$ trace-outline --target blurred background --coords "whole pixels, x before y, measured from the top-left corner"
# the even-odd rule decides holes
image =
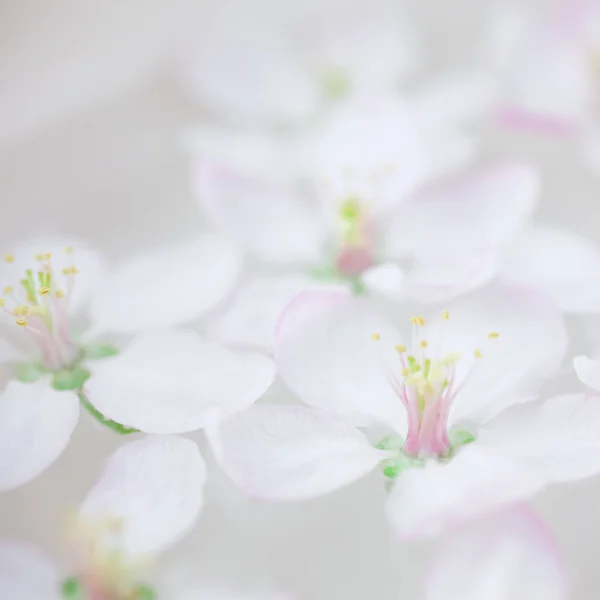
[[[19,0],[0,4],[0,158],[1,246],[6,249],[23,238],[50,233],[87,239],[114,259],[161,242],[196,233],[207,226],[192,197],[185,134],[203,120],[203,109],[183,91],[175,73],[182,50],[214,10],[218,0]],[[164,571],[211,582],[228,581],[241,589],[290,591],[297,599],[419,598],[428,544],[399,545],[391,537],[382,509],[385,491],[374,475],[328,497],[301,505],[277,506],[261,505],[245,500],[211,464],[207,508],[194,532],[164,558]],[[79,502],[97,476],[103,460],[121,441],[85,418],[64,455],[35,481],[0,497],[0,534],[28,538],[65,562],[68,558],[62,539],[64,513]],[[538,214],[539,220],[579,232],[600,243],[599,178],[584,166],[573,141],[508,132],[474,122],[470,127],[482,146],[482,157],[526,158],[541,168],[545,186]],[[476,65],[493,11],[506,5],[498,0],[397,0],[417,41],[417,58],[409,84],[417,85],[433,75]],[[591,480],[545,491],[534,503],[549,523],[567,555],[576,600],[598,598],[597,541],[600,537],[600,480]],[[345,0],[303,0],[302,4],[272,0],[238,0],[239,9],[272,16],[274,10],[291,19],[334,2],[342,12]],[[573,350],[584,350],[600,339],[600,328],[592,318],[585,327],[573,322]],[[551,390],[577,389],[575,379],[561,378]],[[521,5],[532,7],[545,3],[522,0]],[[278,385],[269,394],[287,395]],[[201,434],[195,435],[207,456]]]

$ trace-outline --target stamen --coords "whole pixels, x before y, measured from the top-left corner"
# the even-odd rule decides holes
[[[395,350],[400,354],[402,354],[406,352],[407,350],[406,346],[400,344],[395,346]]]
[[[488,334],[488,339],[493,340],[498,339],[500,335],[498,332],[492,332]]]
[[[450,316],[449,312],[448,310],[444,310],[442,313],[441,318],[444,320],[449,320]]]
[[[479,349],[475,349],[474,352],[474,357],[478,359],[479,359],[483,358],[483,354],[481,350]]]
[[[16,320],[16,324],[22,327],[26,327],[28,324],[28,322],[26,318],[20,318]]]
[[[3,291],[3,294],[6,295],[10,295],[13,291],[13,287],[11,286],[6,286]]]
[[[72,246],[68,246],[64,248],[64,252],[68,254],[74,253],[73,252],[73,248]]]
[[[380,340],[381,337],[380,334],[375,332],[371,335],[371,339],[374,341],[376,341]]]
[[[426,348],[427,348],[429,344],[427,340],[421,340],[419,344],[421,348],[425,349]]]
[[[15,260],[15,255],[11,253],[5,255],[4,259],[6,263],[13,263]]]

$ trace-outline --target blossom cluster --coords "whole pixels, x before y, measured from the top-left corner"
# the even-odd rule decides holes
[[[209,471],[193,432],[202,431],[214,463],[250,500],[271,503],[301,502],[331,494],[365,476],[387,493],[382,510],[399,545],[432,538],[438,545],[424,589],[424,599],[567,600],[569,575],[550,531],[526,503],[544,489],[600,474],[600,354],[578,355],[571,348],[567,322],[600,313],[600,248],[578,234],[539,223],[535,213],[545,194],[545,174],[534,164],[507,156],[481,161],[474,122],[577,139],[591,168],[600,169],[600,144],[596,130],[600,9],[585,0],[559,1],[549,14],[502,13],[494,22],[493,45],[482,64],[417,85],[411,81],[418,55],[416,40],[395,2],[380,0],[329,12],[326,7],[291,23],[218,9],[180,56],[176,71],[183,88],[203,109],[204,121],[184,134],[192,191],[209,228],[193,237],[140,253],[114,265],[86,241],[50,234],[5,248],[0,257],[0,359],[11,375],[0,397],[0,492],[9,492],[39,477],[65,451],[81,418],[92,419],[119,441],[97,480],[68,521],[75,560],[65,573],[38,549],[22,541],[0,539],[0,586],[12,600],[140,600],[231,597],[228,591],[187,587],[180,593],[163,591],[150,572],[158,556],[188,534],[200,518]],[[569,393],[549,395],[547,385],[570,371],[577,377]],[[264,595],[260,598],[293,598],[293,589]],[[284,386],[288,394],[272,394],[275,385]]]

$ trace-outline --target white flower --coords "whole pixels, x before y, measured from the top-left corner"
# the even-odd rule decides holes
[[[276,357],[283,380],[308,406],[256,405],[207,429],[215,452],[228,475],[252,497],[275,501],[311,498],[334,490],[380,466],[393,485],[387,506],[388,517],[403,535],[431,534],[453,521],[471,517],[530,496],[549,483],[580,479],[599,472],[600,399],[579,394],[536,400],[540,385],[559,368],[568,342],[560,314],[543,298],[529,290],[491,289],[457,305],[433,320],[415,317],[412,336],[403,337],[387,322],[370,311],[368,305],[339,290],[303,292],[284,313],[278,327]],[[389,434],[371,441],[359,428],[371,425],[386,426]]]
[[[424,600],[567,600],[569,596],[569,585],[564,560],[551,533],[543,522],[527,507],[517,507],[457,529],[444,535],[438,547],[426,581]]]
[[[398,6],[387,0],[321,5],[317,11],[286,22],[274,6],[266,13],[242,5],[223,7],[206,17],[204,25],[186,49],[181,62],[181,81],[194,98],[217,113],[235,121],[248,124],[305,123],[333,100],[356,91],[395,88],[406,77],[414,63],[414,39]]]
[[[4,291],[4,328],[7,342],[1,358],[12,365],[21,381],[11,381],[0,398],[0,491],[26,484],[48,466],[62,453],[78,420],[80,403],[99,421],[122,433],[137,429],[151,433],[177,433],[202,428],[208,414],[216,411],[228,414],[255,401],[267,389],[275,373],[271,361],[255,354],[230,352],[190,331],[171,327],[202,316],[217,305],[233,288],[240,268],[240,255],[229,243],[216,236],[206,236],[183,246],[164,248],[128,261],[101,276],[99,256],[84,247],[64,253],[63,245],[35,243],[15,249],[0,269],[0,279],[11,284]],[[128,334],[134,337],[117,347],[90,339],[92,335]],[[80,316],[85,299],[89,301],[89,330],[86,335]],[[41,251],[38,262],[33,257]]]

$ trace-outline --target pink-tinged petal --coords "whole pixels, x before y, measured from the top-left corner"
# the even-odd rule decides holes
[[[393,263],[381,263],[366,270],[361,276],[361,280],[370,291],[378,293],[387,298],[398,301],[404,298],[405,294],[405,275],[403,270],[397,265]]]
[[[563,138],[568,138],[573,137],[580,132],[581,125],[578,121],[571,119],[539,114],[517,106],[507,105],[500,105],[495,108],[494,113],[494,117],[499,125],[506,128],[520,130],[535,134],[553,136]]]
[[[509,409],[491,421],[482,428],[479,435],[482,440],[502,446],[506,454],[537,471],[549,482],[572,481],[595,475],[600,471],[600,397],[580,394],[572,394],[552,398],[542,401],[531,402]]]
[[[68,289],[68,284],[65,276],[62,272],[63,268],[75,266],[78,272],[76,276],[70,301],[71,309],[79,310],[85,306],[92,295],[99,291],[103,285],[103,277],[106,272],[106,263],[102,256],[85,242],[77,239],[67,238],[48,237],[31,240],[9,247],[5,247],[0,255],[0,287],[12,286],[17,292],[21,289],[19,296],[24,296],[24,292],[21,288],[20,281],[25,278],[25,271],[31,269],[35,272],[42,265],[34,258],[38,255],[51,254],[50,263],[52,267],[53,287],[61,289],[65,293]],[[3,260],[8,255],[15,259],[10,262]],[[72,252],[66,252],[65,249],[72,249]],[[37,276],[33,280],[38,283]]]
[[[457,374],[454,388],[457,392],[450,414],[450,425],[464,421],[481,423],[499,413],[509,406],[535,397],[543,384],[556,373],[564,358],[568,343],[566,328],[560,313],[544,296],[526,289],[491,286],[449,307],[450,319],[446,322],[435,316],[429,320],[432,325],[425,333],[432,349],[443,338],[443,352],[459,352],[461,357],[456,366]],[[475,349],[481,350],[483,358],[474,358]],[[489,333],[499,333],[498,339],[489,339]]]
[[[241,266],[241,255],[236,246],[221,236],[211,234],[183,244],[163,247],[127,260],[113,270],[108,276],[102,289],[93,299],[91,311],[94,324],[97,328],[118,332],[130,333],[182,324],[201,317],[217,306],[232,290],[237,280]]]
[[[500,275],[504,280],[538,288],[552,299],[562,311],[578,313],[596,313],[600,311],[600,248],[589,240],[574,233],[540,226],[531,226],[526,228],[511,246],[502,266]]]
[[[95,363],[91,378],[86,382],[84,390],[89,400],[103,415],[120,423],[151,433],[171,434],[196,430],[204,426],[209,413],[216,411],[221,415],[227,415],[247,407],[259,398],[269,387],[275,375],[275,368],[271,360],[257,353],[233,351],[204,340],[194,332],[173,330],[151,333],[138,337],[119,355]]]
[[[203,507],[203,487],[206,479],[205,464],[195,443],[190,440],[175,436],[148,436],[142,439],[121,446],[108,460],[102,475],[82,503],[80,511],[83,516],[99,520],[113,518],[121,519],[123,527],[117,543],[125,553],[135,556],[152,554],[171,546],[190,530]],[[107,545],[116,540],[106,540]]]
[[[238,5],[233,13],[225,8],[210,18],[204,19],[205,25],[190,42],[182,59],[181,70],[182,82],[192,97],[204,105],[235,120],[247,122],[283,122],[308,117],[317,108],[320,98],[319,91],[309,72],[304,70],[294,55],[292,46],[286,38],[285,32],[256,17],[256,13],[244,12],[244,6]]]
[[[301,406],[262,405],[258,404],[243,412],[211,425],[207,432],[215,455],[226,472],[249,496],[268,501],[302,500],[327,494],[367,474],[387,455],[383,452],[374,448],[363,433],[347,422],[329,413]]]
[[[337,203],[352,197],[359,198],[375,213],[385,212],[407,198],[422,182],[426,173],[426,159],[421,137],[411,105],[396,94],[354,94],[336,109],[313,137],[307,140],[307,168],[321,187],[324,201]]]
[[[399,333],[384,319],[371,311],[366,301],[357,300],[346,290],[332,289],[328,290],[313,290],[302,292],[285,310],[278,324],[275,354],[280,373],[286,383],[303,401],[312,406],[333,412],[351,420],[357,424],[384,423],[404,434],[406,428],[406,415],[401,400],[394,391],[385,370],[399,368],[399,361],[395,346],[401,342]],[[372,339],[373,333],[381,336],[377,342]]]
[[[539,178],[537,172],[527,164],[515,163],[501,163],[473,170],[466,174],[435,186],[399,210],[388,231],[387,248],[392,256],[410,255],[432,259],[454,254],[459,256],[493,250],[510,239],[532,212],[535,206],[539,190]]]
[[[61,577],[58,569],[39,548],[22,541],[4,538],[0,542],[0,588],[7,599],[14,600],[61,600],[60,587]]]
[[[543,478],[533,469],[521,464],[510,455],[506,455],[501,447],[483,443],[477,440],[459,451],[447,464],[431,460],[422,468],[413,468],[399,474],[387,503],[387,516],[401,537],[413,538],[428,537],[467,521],[484,515],[534,495],[544,484]]]
[[[326,232],[325,222],[321,220],[318,212],[285,187],[272,187],[262,182],[241,176],[232,171],[201,162],[196,165],[195,186],[197,195],[213,224],[257,257],[268,262],[280,264],[313,264],[319,261]]]
[[[600,360],[593,360],[583,356],[574,358],[573,362],[576,373],[581,382],[595,390],[600,392]]]
[[[66,447],[78,420],[79,412],[79,404],[77,396],[69,392],[61,392],[54,390],[46,380],[28,385],[12,380],[0,397],[0,492],[18,487],[37,477],[57,459]]]
[[[296,274],[276,277],[256,277],[243,283],[234,295],[231,301],[222,313],[216,316],[209,322],[208,329],[211,335],[222,342],[239,346],[272,351],[275,343],[275,327],[284,309],[296,295],[304,289],[314,285],[314,281],[306,275]]]
[[[520,507],[501,512],[448,533],[442,539],[436,551],[426,584],[426,600],[493,600],[567,600],[569,596],[569,584],[563,557],[549,529],[530,509]]]

